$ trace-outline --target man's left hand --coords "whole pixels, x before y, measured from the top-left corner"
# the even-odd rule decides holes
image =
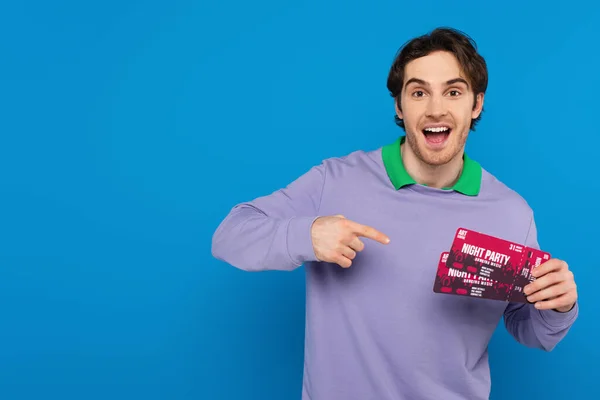
[[[524,292],[527,296],[527,300],[534,304],[537,309],[543,310],[552,309],[561,312],[568,312],[573,308],[577,300],[578,294],[573,272],[569,270],[567,263],[558,259],[552,259],[544,263],[533,269],[532,274],[536,280],[524,287]]]

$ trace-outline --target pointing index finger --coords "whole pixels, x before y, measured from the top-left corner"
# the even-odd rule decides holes
[[[356,223],[353,223],[353,230],[357,235],[369,238],[383,244],[387,244],[391,241],[388,236],[377,230],[372,227]]]

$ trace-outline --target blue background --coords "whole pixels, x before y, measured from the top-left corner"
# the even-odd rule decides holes
[[[527,199],[536,212],[541,246],[569,262],[579,285],[582,315],[566,339],[551,354],[521,347],[500,327],[491,344],[493,399],[543,399],[589,398],[596,393],[599,373],[597,275],[597,195],[599,58],[597,49],[599,6],[588,2],[498,2],[492,7],[481,2],[319,1],[91,1],[5,2],[0,8],[0,130],[0,399],[299,399],[303,361],[304,271],[247,274],[210,257],[211,236],[233,204],[266,194],[290,182],[322,159],[389,143],[401,132],[393,123],[393,103],[385,88],[388,69],[398,47],[408,39],[440,25],[450,25],[473,35],[489,65],[490,81],[483,118],[467,147],[470,154]]]

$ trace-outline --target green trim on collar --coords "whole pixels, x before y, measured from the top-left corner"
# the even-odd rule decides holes
[[[398,190],[407,185],[416,184],[416,181],[409,175],[404,166],[402,161],[400,147],[405,140],[405,136],[401,136],[394,142],[382,147],[382,159],[388,175],[394,187]],[[464,164],[461,175],[453,187],[443,189],[448,190],[454,190],[463,194],[471,196],[478,196],[481,187],[482,169],[479,163],[469,158],[465,153],[463,157]]]

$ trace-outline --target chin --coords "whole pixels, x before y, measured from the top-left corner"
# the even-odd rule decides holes
[[[431,166],[441,166],[446,164],[450,162],[454,157],[456,153],[447,151],[439,153],[430,153],[429,150],[421,153],[419,158],[425,163]]]
[[[461,146],[457,141],[456,134],[451,127],[445,131],[442,131],[429,134],[422,131],[418,132],[417,135],[407,135],[407,139],[410,143],[415,155],[425,163],[432,166],[440,166],[446,164],[452,160],[460,150]]]

